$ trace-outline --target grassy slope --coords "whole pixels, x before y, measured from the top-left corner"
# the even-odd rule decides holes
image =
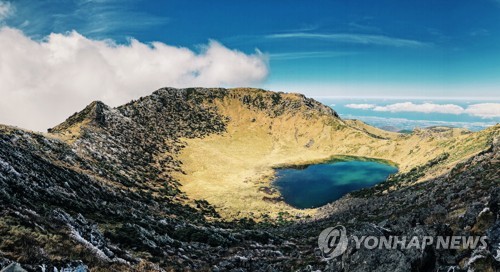
[[[243,216],[250,216],[260,218],[264,213],[275,217],[280,212],[287,212],[294,215],[314,214],[315,210],[297,210],[279,201],[271,201],[267,199],[280,197],[276,192],[270,194],[268,190],[262,189],[269,187],[273,176],[273,167],[285,164],[298,164],[327,159],[334,155],[349,155],[385,159],[397,163],[401,172],[406,172],[435,158],[444,153],[451,153],[447,160],[429,170],[422,180],[442,174],[458,162],[469,157],[486,148],[490,134],[498,130],[498,126],[482,132],[468,133],[458,129],[438,129],[422,130],[409,135],[387,132],[371,127],[359,121],[343,121],[333,116],[310,114],[292,111],[277,117],[270,116],[263,111],[243,105],[239,98],[244,95],[253,95],[258,91],[250,89],[232,89],[233,95],[212,102],[217,105],[219,113],[230,118],[226,133],[219,135],[213,135],[200,139],[185,139],[187,146],[179,156],[186,174],[177,173],[173,175],[182,183],[181,189],[192,199],[204,199],[215,206],[222,216],[229,218]],[[286,94],[283,99],[299,99],[300,95]]]

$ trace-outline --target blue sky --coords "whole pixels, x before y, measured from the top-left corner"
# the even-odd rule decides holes
[[[335,106],[338,113],[355,118],[388,118],[407,127],[414,126],[414,122],[401,121],[398,117],[415,120],[422,117],[426,123],[446,121],[461,126],[461,122],[475,122],[474,130],[500,122],[500,0],[406,1],[387,0],[371,1],[185,1],[89,0],[0,0],[0,119],[0,123],[42,131],[61,122],[68,116],[95,100],[100,100],[111,106],[118,106],[163,87],[259,87],[275,91],[298,92]],[[370,119],[373,124],[381,124],[380,119]],[[338,97],[354,99],[348,102]],[[376,100],[367,103],[368,97]]]
[[[228,1],[142,1],[84,0],[64,1],[60,0],[40,1],[17,0],[12,1],[16,14],[4,21],[6,25],[20,29],[31,37],[41,39],[52,33],[63,33],[73,30],[91,39],[112,39],[119,43],[127,43],[131,37],[143,42],[159,41],[170,45],[186,47],[196,51],[211,38],[229,48],[251,53],[257,49],[269,55],[269,77],[257,86],[285,90],[301,91],[311,95],[336,95],[429,96],[498,96],[500,83],[500,1],[490,0],[466,1],[401,1],[393,0],[371,1]]]

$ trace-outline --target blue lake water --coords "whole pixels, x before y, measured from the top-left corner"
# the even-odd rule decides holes
[[[304,166],[291,168],[284,168],[276,169],[276,178],[272,185],[278,188],[286,203],[297,208],[313,208],[325,205],[338,199],[350,192],[364,188],[369,187],[386,180],[390,174],[394,174],[398,171],[396,167],[380,161],[361,159],[333,159],[326,162]]]

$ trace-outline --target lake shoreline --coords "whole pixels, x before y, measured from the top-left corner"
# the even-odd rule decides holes
[[[275,177],[270,185],[277,190],[286,204],[298,209],[314,209],[336,201],[346,195],[358,190],[371,187],[385,181],[392,175],[398,172],[398,168],[381,160],[376,160],[369,158],[350,156],[338,157],[316,164],[302,165],[298,167],[291,167],[275,169]]]

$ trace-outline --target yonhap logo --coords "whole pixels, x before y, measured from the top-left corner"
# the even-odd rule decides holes
[[[402,250],[417,249],[424,250],[426,247],[433,246],[437,249],[454,249],[452,250],[467,249],[486,248],[488,245],[488,236],[425,236],[360,236],[352,235],[353,248],[358,250],[363,247],[369,250],[383,249]],[[324,258],[329,259],[337,257],[345,253],[349,242],[345,227],[341,225],[324,229],[320,234],[318,238],[318,246]]]
[[[322,253],[324,258],[330,259],[341,255],[347,250],[348,240],[345,227],[340,225],[337,226],[326,228],[320,234],[318,238],[318,245]]]

